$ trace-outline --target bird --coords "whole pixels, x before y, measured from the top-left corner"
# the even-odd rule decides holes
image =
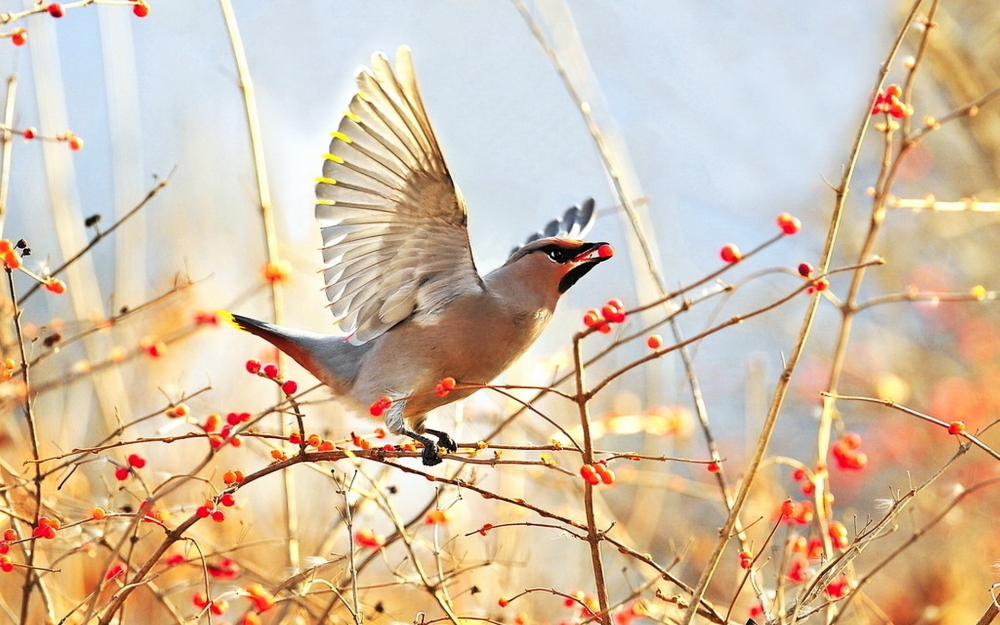
[[[324,383],[350,410],[363,416],[382,416],[389,431],[422,443],[422,464],[432,466],[441,463],[441,450],[455,453],[459,447],[448,433],[425,426],[428,411],[464,398],[502,373],[533,344],[550,320],[560,296],[598,264],[614,256],[610,244],[581,240],[596,220],[592,198],[572,207],[514,250],[502,266],[484,275],[477,272],[469,242],[467,207],[450,174],[418,90],[410,50],[405,46],[398,49],[394,69],[384,54],[374,53],[369,67],[361,66],[356,73],[357,91],[332,138],[316,188],[315,214],[322,237],[324,289],[339,332],[328,334],[289,328],[223,311],[224,320],[273,344]],[[446,393],[434,392],[446,377],[457,382],[457,389]]]

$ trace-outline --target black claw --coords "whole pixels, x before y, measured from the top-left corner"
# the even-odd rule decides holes
[[[438,438],[438,445],[447,451],[453,453],[458,451],[458,445],[448,433],[441,431],[431,429],[427,429],[424,431]]]
[[[431,442],[428,445],[426,442],[421,453],[423,466],[434,466],[443,462],[439,455],[437,445]]]
[[[423,466],[434,466],[443,462],[439,455],[439,444],[437,444],[430,439],[408,430],[403,430],[403,434],[415,440],[423,445],[421,454]],[[440,446],[450,451],[457,451],[457,446],[451,438],[442,432],[431,430],[426,430],[438,438],[440,442]]]

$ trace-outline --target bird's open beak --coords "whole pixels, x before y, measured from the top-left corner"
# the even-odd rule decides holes
[[[591,261],[594,262],[601,262],[610,258],[614,255],[614,250],[610,244],[603,242],[597,243],[585,243],[583,251],[571,261],[574,263],[579,263]]]
[[[614,254],[612,246],[605,242],[598,242],[594,243],[582,243],[577,255],[569,262],[573,266],[560,280],[558,287],[559,293],[564,293],[599,263],[611,258]]]

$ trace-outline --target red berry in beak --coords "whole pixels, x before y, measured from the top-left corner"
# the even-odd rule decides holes
[[[614,255],[614,251],[611,245],[607,244],[604,244],[599,247],[597,251],[598,257],[604,259],[612,257]]]

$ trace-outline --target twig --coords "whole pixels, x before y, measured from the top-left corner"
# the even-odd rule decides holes
[[[15,106],[15,99],[17,87],[17,76],[11,75],[7,80],[7,92],[4,106],[2,140],[2,165],[0,165],[0,239],[3,235],[10,185],[10,173],[13,142],[13,135],[10,129],[13,127]]]
[[[715,573],[755,478],[759,466],[768,446],[793,375],[806,344],[818,309],[820,297],[813,297],[806,311],[795,346],[790,354],[778,383],[755,450],[745,470],[745,476],[735,497],[732,509],[720,533],[721,537],[703,570],[693,596],[693,600],[682,620],[683,625],[690,625],[695,615],[697,602],[703,597]],[[835,189],[835,199],[827,237],[818,267],[820,273],[826,272],[829,268],[842,221],[847,197],[878,93],[923,0],[916,0],[898,33],[889,53],[879,72],[873,92],[864,112],[839,185]]]
[[[264,237],[267,262],[272,264],[279,262],[280,254],[264,153],[255,93],[245,51],[231,0],[219,0],[232,48],[244,101],[247,123],[258,193],[258,199]],[[283,503],[288,550],[288,558],[290,566],[298,569],[300,560],[300,548],[298,536],[298,521],[295,482],[293,472],[284,472],[283,477]],[[279,280],[273,280],[269,282],[273,321],[277,324],[282,324],[284,320],[283,290]],[[289,424],[281,419],[278,424],[285,437],[291,433]],[[279,349],[278,356],[279,368],[283,366],[284,356]]]

